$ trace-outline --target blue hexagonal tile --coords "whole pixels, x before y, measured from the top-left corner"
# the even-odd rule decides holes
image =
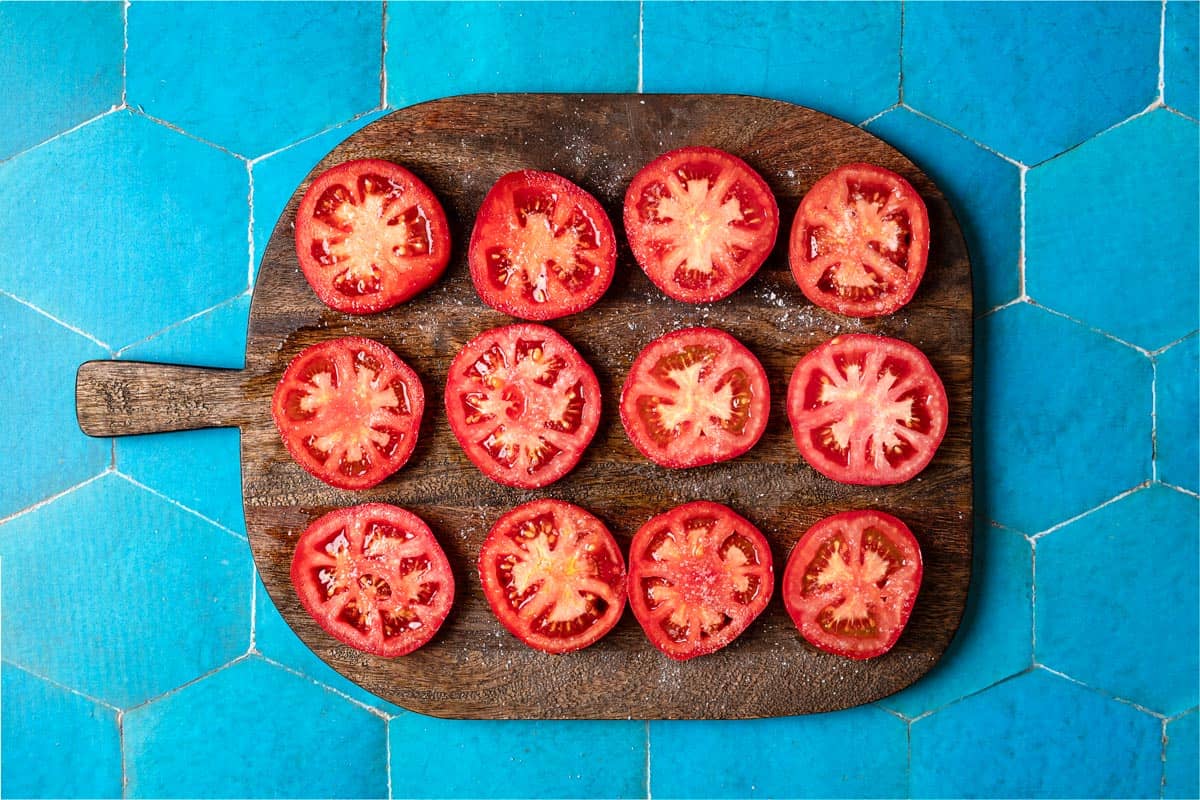
[[[652,797],[894,797],[905,793],[907,749],[906,723],[889,713],[873,707],[859,707],[840,712],[809,716],[723,722],[701,721],[650,723],[651,793]]]
[[[903,100],[907,104],[1025,164],[1037,164],[1146,108],[1157,96],[1160,5],[1152,3],[1023,3],[913,3],[905,6],[903,45]]]
[[[389,106],[400,107],[445,96],[490,91],[523,92],[560,92],[635,91],[637,84],[638,38],[638,5],[630,3],[442,2],[391,4],[387,13],[387,93]]]
[[[1197,533],[1200,505],[1195,498],[1157,484],[1132,494],[1037,540],[1036,660],[1052,669],[1168,716],[1197,705],[1200,658],[1200,549]],[[1096,621],[1105,621],[1103,638],[1104,658],[1096,658]]]
[[[896,3],[857,3],[849,5],[806,3],[756,3],[749,14],[743,4],[731,2],[709,3],[653,2],[644,5],[643,85],[646,92],[725,92],[761,95],[806,105],[856,123],[898,102],[899,80],[900,5]]]
[[[200,137],[252,159],[381,105],[382,49],[382,6],[378,3],[309,2],[303,6],[266,2],[224,4],[202,3],[134,3],[129,10],[128,103]]]
[[[109,109],[121,103],[123,42],[123,4],[117,1],[85,4],[11,3],[0,5],[0,76],[0,96],[4,96],[4,125],[0,127],[0,159],[6,158]]]
[[[1156,420],[1155,451],[1158,479],[1167,483],[1186,488],[1194,492],[1200,491],[1200,403],[1196,390],[1200,382],[1200,350],[1198,344],[1200,337],[1194,335],[1156,356]]]
[[[1200,117],[1200,50],[1197,32],[1200,28],[1200,5],[1193,1],[1170,0],[1166,4],[1164,35],[1164,101],[1170,106],[1194,118]]]
[[[911,724],[911,796],[923,797],[1158,797],[1161,777],[1161,723],[1157,718],[1039,669],[967,698]]]
[[[1200,216],[1200,155],[1197,124],[1160,109],[1095,138],[1075,150],[1028,172],[1026,192],[1026,291],[1036,301],[1152,351],[1195,330],[1200,324],[1200,272],[1195,268],[1200,259],[1198,223]]]
[[[975,363],[975,476],[977,514],[1028,534],[1038,533],[1096,506],[1150,478],[1152,450],[1151,367],[1149,359],[1115,341],[1028,303],[1020,303],[987,315],[976,324]]]
[[[619,798],[644,796],[646,784],[645,724],[641,722],[584,720],[561,721],[451,720],[404,713],[390,721],[392,792],[395,797],[556,798]]]
[[[940,707],[1026,669],[1032,665],[1032,548],[1028,539],[1014,532],[978,522],[975,527],[973,568],[966,609],[955,637],[935,667],[911,687],[879,703],[911,718]]]
[[[21,377],[7,382],[6,413],[0,414],[0,445],[6,454],[5,479],[0,485],[0,519],[104,471],[111,461],[111,440],[90,438],[80,431],[75,417],[74,372],[83,361],[108,357],[108,352],[97,344],[69,330],[23,304],[0,294],[0,341],[4,342],[13,374]]]
[[[0,781],[6,798],[66,797],[121,797],[122,788],[120,738],[116,711],[34,676],[23,670],[6,663],[0,666],[0,703],[3,713],[0,723]]]
[[[388,797],[386,720],[305,679],[251,657],[166,697],[127,713],[124,724],[129,797],[306,797],[351,798]]]
[[[948,129],[902,107],[880,116],[866,126],[869,131],[891,143],[911,158],[936,182],[951,203],[963,231],[971,258],[975,306],[978,313],[1017,298],[1020,293],[1019,265],[1021,237],[1019,168]]]
[[[1198,724],[1200,713],[1194,710],[1180,718],[1169,721],[1166,727],[1167,745],[1166,743],[1163,797],[1184,799],[1200,797],[1200,728]]]
[[[4,564],[2,645],[5,659],[112,704],[125,708],[163,693],[231,660],[247,650],[250,629],[249,606],[252,568],[247,544],[117,476],[106,476],[0,527],[0,559]]]
[[[0,240],[20,243],[21,257],[8,259],[0,276],[0,289],[6,289],[118,349],[238,293],[245,288],[247,271],[248,179],[244,162],[129,112],[118,111],[0,165]]]

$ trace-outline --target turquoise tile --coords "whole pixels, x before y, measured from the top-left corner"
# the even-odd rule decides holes
[[[957,134],[901,107],[889,112],[871,122],[866,128],[899,149],[912,159],[934,180],[950,202],[964,234],[971,260],[975,308],[978,313],[1015,299],[1020,293],[1019,263],[1021,238],[1020,199],[1020,173],[1016,166],[983,149]]]
[[[763,3],[749,7],[736,2],[698,3],[653,2],[644,4],[643,84],[646,92],[721,92],[760,95],[809,106],[857,124],[898,101],[899,75],[900,3]]]
[[[1184,716],[1169,722],[1166,727],[1167,742],[1166,746],[1163,797],[1184,799],[1200,797],[1200,729],[1198,725],[1199,713],[1194,710]]]
[[[1149,359],[1108,338],[1030,304],[1020,303],[988,315],[976,323],[974,412],[976,513],[1026,534],[1036,534],[1096,506],[1152,477],[1151,398],[1152,371]]]
[[[122,87],[123,14],[121,2],[99,2],[86,4],[38,3],[4,3],[0,8],[0,95],[5,99],[0,128],[0,160],[10,156],[120,104]]]
[[[1028,539],[1014,532],[978,522],[975,528],[972,577],[966,608],[955,638],[932,670],[911,687],[879,703],[910,718],[940,707],[1026,669],[1032,664],[1032,643],[1032,548]]]
[[[1197,535],[1200,505],[1195,498],[1157,484],[1128,496],[1037,540],[1036,661],[1090,685],[1165,715],[1175,714],[1197,705],[1200,656],[1200,539]],[[1097,620],[1104,620],[1104,657],[1096,658]]]
[[[0,725],[0,781],[6,798],[57,798],[122,797],[120,740],[116,711],[36,677],[5,662],[0,668],[0,703],[3,709]]]
[[[1026,195],[1026,291],[1036,301],[1148,350],[1157,349],[1200,327],[1200,254],[1198,224],[1200,215],[1200,135],[1197,124],[1160,109],[1123,125],[1028,173]]]
[[[6,660],[119,707],[129,707],[167,691],[225,663],[248,650],[250,626],[249,607],[252,568],[247,544],[117,476],[106,476],[0,527],[0,559],[4,567],[2,648]]]
[[[1164,35],[1164,101],[1171,107],[1195,118],[1200,116],[1200,45],[1200,5],[1192,0],[1169,0],[1166,4]]]
[[[218,798],[267,797],[377,798],[388,797],[386,720],[316,684],[251,657],[170,695],[127,713],[124,724],[128,786],[126,796],[159,798],[194,797]]]
[[[1156,435],[1155,446],[1158,480],[1188,489],[1193,492],[1200,492],[1200,404],[1196,389],[1200,382],[1198,337],[1194,334],[1156,357]]]
[[[551,798],[619,798],[644,796],[646,785],[645,723],[639,722],[586,720],[568,721],[446,720],[406,712],[390,721],[392,793],[394,797]]]
[[[232,157],[129,112],[117,112],[0,165],[0,241],[21,242],[20,257],[7,259],[0,273],[0,286],[118,349],[244,290],[247,272],[248,180],[245,165]]]
[[[637,88],[638,50],[638,4],[603,2],[565,3],[512,2],[390,3],[387,13],[387,94],[390,107],[401,107],[441,97],[482,92],[631,92]]]
[[[1158,797],[1161,777],[1161,723],[1157,718],[1039,669],[1005,682],[912,723],[910,795],[918,797],[1126,797]]]
[[[111,440],[90,438],[80,431],[76,420],[74,396],[75,369],[83,361],[108,357],[108,351],[7,296],[0,294],[0,344],[8,355],[11,373],[21,379],[6,381],[5,413],[0,413],[0,447],[5,453],[4,481],[0,485],[0,519],[92,477],[109,466],[111,459]]]
[[[844,711],[810,716],[722,722],[655,722],[650,724],[651,794],[654,798],[795,797],[892,797],[904,794],[907,752],[906,723],[891,714],[874,707],[860,707]]]
[[[382,34],[382,4],[361,2],[134,3],[129,9],[128,100],[132,106],[251,159],[381,106]]]
[[[903,99],[906,104],[1023,163],[1033,166],[1146,108],[1157,96],[1160,3],[1022,3],[914,3],[905,5],[903,46]]]

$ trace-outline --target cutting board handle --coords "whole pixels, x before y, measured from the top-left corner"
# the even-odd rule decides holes
[[[76,413],[80,428],[86,435],[104,437],[218,427],[239,427],[249,424],[253,409],[248,406],[244,390],[246,371],[129,361],[88,361],[79,366],[76,378]]]

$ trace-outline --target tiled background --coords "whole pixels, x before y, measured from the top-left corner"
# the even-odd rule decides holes
[[[1197,797],[1198,785],[1197,173],[1197,3],[1173,1],[1108,5],[466,4],[0,4],[0,345],[7,359],[0,403],[0,568],[2,572],[2,788],[5,796],[819,796],[912,795]],[[289,631],[258,584],[242,524],[236,431],[220,430],[112,441],[85,438],[73,420],[73,371],[83,359],[115,357],[240,367],[255,264],[286,198],[320,155],[389,108],[474,90],[574,91],[736,91],[804,103],[860,124],[908,153],[939,182],[959,213],[974,257],[977,313],[977,557],[972,596],[960,634],[936,670],[909,690],[869,707],[812,717],[726,723],[459,722],[425,718],[381,702],[331,673]]]

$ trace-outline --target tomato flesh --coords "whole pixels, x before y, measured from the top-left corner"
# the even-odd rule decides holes
[[[302,272],[321,300],[330,307],[347,313],[364,314],[385,310],[415,295],[436,281],[449,262],[449,229],[445,214],[433,192],[406,168],[384,160],[366,159],[340,163],[315,178],[299,205],[296,221],[296,249]]]
[[[948,402],[943,384],[926,357],[914,346],[898,339],[861,334],[834,337],[802,358],[792,375],[788,393],[788,413],[797,447],[808,463],[824,475],[838,482],[865,485],[884,485],[905,482],[921,472],[933,458],[945,434],[948,421]]]
[[[307,347],[291,361],[275,390],[272,405],[272,416],[289,453],[306,471],[329,484],[343,489],[365,489],[376,485],[405,465],[415,448],[424,407],[424,393],[419,379],[413,370],[382,343],[359,337],[347,337]]]
[[[570,471],[578,462],[599,425],[600,389],[595,374],[571,344],[556,332],[541,325],[525,323],[485,331],[463,347],[450,366],[445,396],[446,409],[453,433],[472,462],[488,477],[502,484],[522,488],[537,488],[550,484]]]
[[[670,151],[651,162],[636,175],[627,190],[624,208],[624,224],[633,254],[649,278],[668,296],[689,303],[711,302],[729,296],[755,274],[775,244],[779,222],[778,208],[773,193],[759,174],[738,157],[714,148],[696,146]]]
[[[484,593],[492,609],[505,628],[529,646],[547,653],[566,653],[587,647],[602,638],[618,621],[626,604],[625,563],[612,535],[598,518],[578,506],[551,498],[525,503],[502,516],[492,528],[481,549],[478,566]]]
[[[570,181],[554,173],[525,170],[506,174],[490,189],[477,215],[468,255],[472,280],[482,300],[493,308],[526,320],[549,320],[581,311],[596,303],[610,285],[615,271],[616,249],[613,227],[598,200]]]
[[[805,639],[820,649],[854,659],[873,658],[889,651],[897,642],[908,620],[922,581],[923,565],[919,546],[910,529],[898,518],[878,510],[843,512],[819,521],[801,537],[791,552],[783,579],[783,596],[788,613]]]
[[[696,501],[675,508],[648,521],[636,533],[630,546],[629,603],[652,644],[672,659],[685,660],[717,651],[736,639],[766,607],[773,592],[772,558],[766,539],[754,525],[723,505],[706,501]]]
[[[335,510],[315,520],[299,537],[291,568],[291,579],[303,607],[329,635],[359,650],[387,658],[408,654],[434,637],[448,614],[454,598],[454,581],[446,556],[427,525],[413,513],[391,505],[376,503]]]

